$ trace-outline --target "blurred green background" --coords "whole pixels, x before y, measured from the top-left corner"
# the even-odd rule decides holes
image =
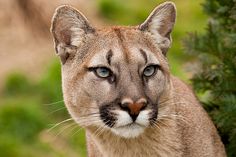
[[[46,21],[42,28],[37,28],[33,22],[33,32],[30,26],[28,27],[29,33],[34,35],[29,40],[35,40],[35,37],[38,37],[37,42],[50,44],[49,48],[40,52],[29,51],[32,53],[36,53],[40,56],[47,53],[45,62],[40,63],[37,68],[31,69],[32,73],[23,70],[17,69],[17,64],[15,69],[9,70],[1,75],[0,102],[0,157],[63,157],[86,156],[86,151],[84,130],[80,129],[74,122],[69,120],[56,126],[54,125],[70,118],[67,112],[62,99],[60,65],[59,61],[56,57],[52,57],[53,52],[53,44],[47,30],[49,28],[52,11],[48,11],[48,19],[44,20],[42,17],[42,22]],[[187,32],[203,32],[207,22],[206,16],[203,13],[201,5],[202,0],[190,0],[186,1],[180,0],[172,0],[176,3],[177,9],[177,22],[172,34],[173,42],[172,48],[168,51],[168,60],[169,58],[172,73],[187,82],[191,75],[187,68],[193,58],[183,53],[182,48],[182,39],[187,36]],[[104,25],[137,25],[143,22],[155,6],[164,1],[152,0],[106,0],[88,1],[84,0],[80,6],[73,2],[66,2],[79,8],[84,5],[82,11],[92,17],[89,21],[99,21]],[[22,14],[26,23],[24,26],[32,24],[26,21],[32,22],[32,18],[42,15],[37,13],[37,9],[30,8],[46,8],[40,3],[28,0],[11,0],[13,6],[21,6],[17,9],[26,12],[33,12],[32,17]],[[45,25],[45,34],[41,37],[35,33],[36,29],[43,29]],[[50,9],[54,11],[54,6],[58,5],[62,2],[55,2]],[[0,27],[0,33],[3,34],[3,27]],[[25,49],[23,45],[16,50]],[[14,65],[14,61],[10,60],[8,62]],[[38,46],[34,46],[34,50],[43,45]],[[5,44],[11,45],[11,41]],[[21,63],[27,66],[27,63]],[[42,35],[42,31],[38,34]],[[30,55],[25,56],[30,58]]]

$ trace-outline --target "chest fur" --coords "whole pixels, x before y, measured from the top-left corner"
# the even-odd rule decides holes
[[[151,128],[147,128],[147,129],[143,135],[133,139],[126,139],[118,137],[113,134],[108,132],[104,132],[104,134],[97,137],[94,137],[92,134],[88,142],[93,142],[94,147],[92,148],[88,148],[89,151],[98,152],[100,152],[102,157],[158,157],[175,157],[182,156],[182,152],[181,135],[174,125],[171,126],[167,124],[169,128],[170,127],[174,127],[171,129],[167,129],[167,127],[162,126],[161,130],[155,127]],[[98,149],[96,150],[90,150],[92,149]]]

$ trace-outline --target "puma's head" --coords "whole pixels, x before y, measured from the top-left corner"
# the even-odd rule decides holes
[[[62,65],[62,69],[63,91],[65,103],[69,112],[76,122],[86,128],[92,127],[97,129],[102,127],[104,129],[126,138],[136,137],[145,131],[145,129],[153,125],[158,118],[158,113],[162,112],[158,105],[160,101],[166,93],[169,83],[169,69],[166,57],[166,53],[171,43],[171,39],[170,34],[174,25],[176,14],[175,6],[172,2],[167,2],[157,6],[143,24],[133,27],[113,27],[100,29],[92,27],[86,18],[77,10],[67,5],[61,6],[57,9],[53,18],[51,30],[54,38],[56,53],[60,57]]]

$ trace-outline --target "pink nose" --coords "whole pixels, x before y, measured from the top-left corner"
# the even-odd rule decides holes
[[[138,101],[134,103],[130,101],[126,101],[120,104],[121,109],[122,109],[128,112],[131,117],[133,120],[134,121],[135,121],[139,114],[141,110],[142,110],[147,106],[147,102],[146,99],[140,99],[144,101]]]

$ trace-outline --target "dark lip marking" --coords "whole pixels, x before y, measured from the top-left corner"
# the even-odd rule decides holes
[[[152,112],[150,113],[149,114],[150,117],[149,120],[151,126],[154,125],[158,118],[158,106],[157,108],[158,104],[154,104],[152,107]]]
[[[120,100],[121,99],[117,98],[116,99],[108,103],[102,104],[101,105],[99,108],[100,117],[102,121],[103,121],[105,125],[111,128],[114,126],[117,120],[117,119],[116,115],[117,116],[114,112],[110,112],[113,110]]]
[[[113,55],[113,51],[111,50],[110,49],[107,53],[106,58],[109,65],[111,65],[111,59]]]
[[[149,119],[148,119],[151,126],[153,126],[157,120],[158,116],[158,105],[159,107],[158,103],[159,105],[158,101],[157,103],[154,103],[145,93],[145,98],[147,99],[148,105],[152,111],[149,113]]]
[[[104,123],[106,125],[111,128],[115,125],[116,119],[117,121],[115,114],[111,112],[110,113],[111,107],[110,105],[104,105],[106,106],[101,106],[100,109],[99,107],[100,117]]]
[[[147,56],[146,52],[142,49],[140,49],[140,51],[145,61],[145,64],[147,64]]]

